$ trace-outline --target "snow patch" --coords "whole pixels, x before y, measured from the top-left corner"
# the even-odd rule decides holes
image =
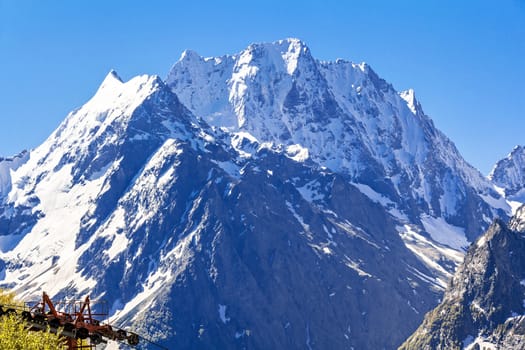
[[[498,349],[497,345],[492,343],[482,336],[480,334],[478,337],[474,338],[474,336],[470,335],[469,335],[462,341],[463,345],[462,349],[465,350],[475,350],[479,349],[486,350],[496,350]]]
[[[320,182],[318,182],[314,180],[300,187],[297,187],[297,189],[301,195],[304,199],[311,203],[314,201],[316,201],[324,199],[324,195],[319,183]]]
[[[486,311],[481,307],[477,301],[473,301],[471,304],[471,308],[483,314],[486,314]]]
[[[250,336],[251,334],[251,330],[247,329],[243,329],[242,331],[237,331],[234,336],[236,340],[237,339],[241,338],[245,336]]]
[[[122,208],[118,208],[114,213],[108,223],[107,227],[103,227],[101,236],[106,236],[112,241],[111,246],[106,252],[108,256],[109,260],[113,260],[116,256],[122,252],[127,248],[129,244],[129,240],[126,236],[124,229],[126,226],[125,221],[125,217],[127,214]]]
[[[156,271],[151,272],[147,278],[142,291],[135,295],[133,299],[128,302],[120,309],[110,316],[114,319],[118,319],[127,315],[133,315],[130,319],[135,319],[141,315],[132,311],[138,308],[141,310],[147,310],[148,306],[155,302],[155,296],[166,286],[170,285],[170,283],[185,267],[192,256],[193,252],[190,247],[193,242],[198,242],[200,239],[199,231],[201,227],[197,227],[195,231],[192,232],[180,240],[178,244],[170,251],[160,257],[159,261],[161,265]],[[174,271],[172,267],[174,265],[177,267]]]
[[[486,236],[482,235],[484,236],[482,236],[476,241],[476,245],[477,247],[481,247],[485,245],[487,241]]]
[[[351,259],[346,255],[345,254],[344,264],[348,267],[352,269],[357,272],[360,277],[372,277],[372,275],[368,273],[361,268],[361,264],[356,262]]]
[[[465,234],[464,229],[452,225],[448,223],[442,218],[436,218],[426,215],[421,216],[421,221],[425,229],[430,235],[434,241],[447,246],[456,250],[466,250],[469,244]]]
[[[507,201],[503,196],[498,198],[494,198],[494,197],[488,194],[480,194],[480,197],[488,204],[492,207],[497,208],[495,209],[500,209],[506,212],[510,212],[515,213],[515,210],[519,207],[519,203],[510,203],[513,201]]]
[[[302,162],[306,161],[309,157],[309,152],[308,148],[302,147],[302,146],[298,144],[293,144],[295,145],[291,145],[286,148],[286,156],[293,160],[298,162]]]
[[[407,105],[407,106],[414,115],[417,114],[416,105],[417,102],[415,97],[415,93],[413,89],[409,89],[405,91],[402,91],[399,95],[402,99],[406,101]]]
[[[414,253],[436,276],[435,278],[426,275],[415,269],[412,270],[416,276],[426,281],[431,282],[440,290],[444,290],[447,286],[448,281],[452,276],[453,271],[449,271],[439,263],[445,260],[452,262],[456,266],[460,264],[463,259],[463,255],[462,250],[455,250],[447,246],[443,246],[438,242],[434,242],[417,231],[416,227],[406,224],[405,225],[396,227],[406,247]]]
[[[219,316],[221,320],[224,324],[228,323],[230,320],[230,318],[228,317],[226,317],[226,312],[227,306],[225,305],[219,304],[218,306],[218,310]]]
[[[359,191],[366,195],[368,197],[373,201],[380,204],[385,207],[391,207],[395,206],[395,203],[390,200],[379,193],[375,191],[370,187],[369,186],[364,184],[352,183],[355,187],[359,189]]]
[[[506,198],[507,202],[511,209],[512,215],[515,215],[517,211],[525,202],[525,189],[520,190],[516,195],[512,196],[513,199],[517,199],[514,197],[520,197],[519,200],[511,200],[510,198]],[[504,198],[506,197],[505,190],[504,188],[494,185],[494,188],[498,194]]]

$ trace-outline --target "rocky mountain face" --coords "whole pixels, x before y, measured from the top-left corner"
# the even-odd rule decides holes
[[[302,42],[292,39],[269,44],[254,44],[238,55],[204,59],[187,50],[171,70],[166,81],[154,76],[140,76],[123,83],[115,72],[110,72],[93,98],[71,113],[42,145],[19,158],[0,161],[0,280],[27,299],[44,291],[56,298],[90,295],[110,303],[110,322],[131,328],[169,348],[222,348],[395,349],[417,327],[426,312],[436,305],[453,270],[462,257],[462,250],[495,215],[508,216],[509,207],[488,181],[462,159],[450,140],[435,128],[411,92],[398,93],[366,64],[316,61]],[[149,342],[142,342],[142,348],[155,348]]]
[[[494,167],[489,175],[489,179],[497,186],[501,189],[507,199],[523,203],[525,202],[525,148],[522,146],[516,146],[508,156],[497,163]]]
[[[525,208],[521,208],[508,225],[498,220],[470,247],[463,262],[452,279],[441,304],[426,315],[423,323],[418,329],[399,349],[521,349],[525,347],[525,223]]]

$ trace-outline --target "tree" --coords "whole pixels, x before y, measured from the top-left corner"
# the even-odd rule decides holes
[[[46,331],[31,331],[19,313],[12,313],[10,314],[5,314],[0,317],[0,342],[2,350],[23,350],[27,349],[42,350],[61,350],[65,349],[65,343],[63,338],[56,334]],[[14,294],[0,289],[0,305],[3,305],[4,311],[13,306],[19,310],[24,304],[17,301]]]

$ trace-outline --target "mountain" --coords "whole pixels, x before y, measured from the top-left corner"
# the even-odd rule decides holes
[[[521,203],[525,203],[525,148],[522,146],[516,146],[508,156],[498,162],[494,167],[489,175],[489,179],[497,186],[500,188],[505,197],[512,201],[516,201]]]
[[[452,142],[436,128],[429,117],[425,115],[412,89],[399,93],[389,84],[382,79],[365,63],[357,64],[341,60],[334,62],[322,62],[313,58],[308,47],[296,38],[271,43],[255,44],[236,55],[211,58],[203,58],[191,51],[186,51],[172,68],[166,81],[184,105],[211,125],[224,128],[233,133],[248,133],[259,142],[269,142],[279,145],[298,157],[307,157],[318,165],[349,176],[352,181],[366,186],[366,193],[379,193],[412,222],[417,222],[429,231],[436,221],[464,229],[467,240],[472,241],[488,226],[495,215],[505,217],[510,209],[488,180],[462,158]]]
[[[252,45],[239,54],[217,58],[204,58],[186,50],[165,79],[144,75],[124,82],[111,70],[92,99],[71,113],[44,143],[19,159],[0,161],[0,276],[2,284],[28,299],[45,291],[56,299],[89,295],[108,302],[110,321],[130,328],[170,348],[287,348],[394,349],[416,329],[426,312],[437,304],[450,275],[463,256],[463,248],[496,216],[506,217],[511,209],[486,179],[461,157],[451,141],[435,128],[410,90],[399,94],[367,65],[341,61],[320,63],[300,40],[290,39],[273,43]]]
[[[522,349],[525,345],[525,303],[525,236],[525,208],[522,207],[508,225],[498,220],[469,248],[464,261],[452,279],[441,304],[435,309],[427,314],[423,323],[419,328],[403,345],[401,349]]]

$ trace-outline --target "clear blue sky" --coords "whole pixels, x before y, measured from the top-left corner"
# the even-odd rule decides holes
[[[398,90],[413,88],[424,109],[440,129],[451,138],[465,158],[485,174],[517,144],[525,144],[525,0],[418,0],[394,1],[390,0],[248,1],[168,1],[0,0],[0,155],[9,156],[23,149],[34,148],[44,141],[69,112],[89,99],[112,67],[126,80],[137,74],[158,74],[163,78],[184,49],[190,48],[207,57],[238,52],[253,42],[266,42],[296,36],[305,41],[316,58],[327,60],[339,58],[368,63]]]

